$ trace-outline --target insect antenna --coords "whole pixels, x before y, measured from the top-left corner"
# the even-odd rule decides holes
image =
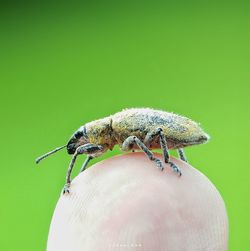
[[[41,156],[36,159],[36,164],[37,164],[42,160],[47,157],[59,151],[67,146],[68,145],[64,145],[64,146],[59,147]]]

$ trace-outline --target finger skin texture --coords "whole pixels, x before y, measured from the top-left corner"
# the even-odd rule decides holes
[[[181,160],[173,158],[170,160],[180,167],[183,175],[179,178],[171,169],[168,164],[164,164],[165,169],[161,171],[142,153],[130,153],[123,155],[117,156],[98,163],[77,176],[72,182],[70,195],[61,195],[56,207],[51,224],[48,238],[47,251],[114,251],[123,250],[158,251],[183,251],[187,250],[194,251],[198,250],[221,251],[227,250],[228,234],[228,219],[224,203],[219,193],[211,182],[200,172]],[[161,159],[161,155],[155,154]]]

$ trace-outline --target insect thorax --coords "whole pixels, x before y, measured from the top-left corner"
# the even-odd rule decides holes
[[[113,148],[113,147],[116,143],[116,141],[114,137],[113,138],[112,121],[111,117],[107,117],[102,119],[96,120],[86,124],[86,132],[90,143],[110,147],[108,148]]]

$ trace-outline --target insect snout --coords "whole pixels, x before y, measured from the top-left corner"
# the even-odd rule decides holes
[[[74,134],[70,139],[67,145],[67,150],[68,154],[74,154],[76,150],[76,149],[79,145],[79,138],[81,137],[76,137],[75,135],[77,134]]]
[[[86,135],[82,129],[81,127],[80,129],[75,132],[72,136],[67,144],[67,150],[68,154],[74,154],[78,146],[79,147],[81,145],[88,143],[88,141]]]
[[[74,154],[76,150],[76,148],[77,148],[75,143],[73,143],[69,142],[67,145],[67,150],[68,154]]]

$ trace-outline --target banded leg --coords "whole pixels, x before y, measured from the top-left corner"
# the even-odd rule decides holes
[[[153,153],[143,144],[141,140],[140,140],[135,136],[129,136],[123,143],[121,149],[124,151],[128,151],[132,149],[135,144],[145,153],[150,160],[154,161],[157,167],[162,171],[164,168],[162,162],[161,163],[160,159],[154,157]]]
[[[73,156],[69,165],[67,172],[66,179],[66,183],[63,189],[63,194],[71,192],[69,190],[69,188],[71,183],[71,179],[70,177],[75,163],[76,159],[79,154],[89,154],[94,155],[98,153],[103,151],[103,147],[102,146],[88,143],[88,144],[83,145],[78,147],[73,155]]]
[[[180,159],[188,163],[188,161],[185,154],[184,150],[181,148],[180,149],[179,147],[178,152]]]
[[[155,139],[157,137],[159,137],[160,141],[161,148],[163,151],[164,159],[165,163],[171,164],[170,165],[170,166],[173,170],[175,172],[181,176],[181,171],[178,166],[173,163],[174,162],[169,161],[169,155],[166,138],[161,128],[158,128],[158,129],[154,131],[147,134],[144,141],[146,145],[150,145]]]
[[[90,160],[94,158],[94,157],[89,155],[84,162],[80,170],[80,173],[84,171],[86,168]]]

